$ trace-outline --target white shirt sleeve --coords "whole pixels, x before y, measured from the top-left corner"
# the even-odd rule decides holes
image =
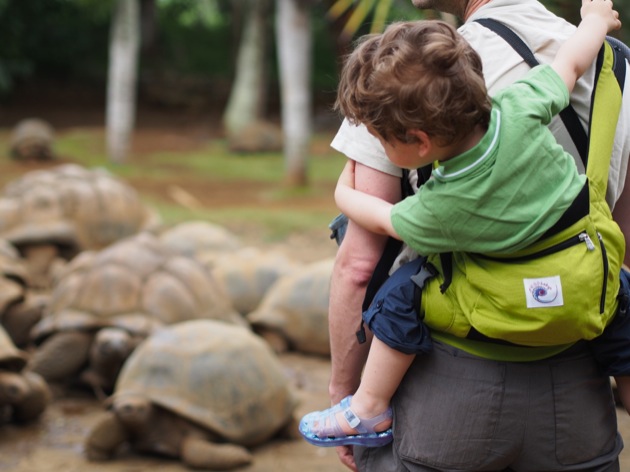
[[[402,176],[402,171],[389,161],[379,140],[368,132],[366,127],[362,125],[356,126],[352,124],[345,118],[331,144],[332,148],[342,153],[351,159],[359,163],[387,174],[399,177]]]

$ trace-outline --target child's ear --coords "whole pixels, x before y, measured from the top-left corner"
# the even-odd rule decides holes
[[[424,157],[427,153],[431,151],[432,147],[432,142],[430,138],[427,133],[418,129],[408,130],[408,134],[412,136],[416,139],[418,147],[418,156]]]

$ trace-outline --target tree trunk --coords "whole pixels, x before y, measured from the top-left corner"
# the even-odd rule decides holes
[[[288,184],[292,186],[301,186],[307,184],[307,161],[311,131],[312,103],[310,81],[312,65],[312,34],[308,7],[297,0],[277,0],[277,20],[276,24],[278,55],[280,74],[282,123],[284,139],[285,175]]]
[[[267,73],[266,66],[266,55],[267,21],[270,5],[269,0],[247,0],[245,8],[245,18],[237,55],[235,74],[235,78],[223,119],[226,132],[229,136],[235,135],[247,126],[261,119],[266,105],[265,94]]]
[[[106,116],[107,142],[107,150],[109,158],[112,162],[121,163],[126,160],[135,120],[137,70],[138,66],[138,52],[140,41],[140,12],[138,0],[117,0],[113,17],[110,42]]]

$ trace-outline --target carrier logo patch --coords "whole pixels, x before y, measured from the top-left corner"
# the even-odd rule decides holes
[[[560,306],[564,305],[560,276],[547,277],[532,279],[523,279],[524,283],[527,306],[529,308],[534,308]]]

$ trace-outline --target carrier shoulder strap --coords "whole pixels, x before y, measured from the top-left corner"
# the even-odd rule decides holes
[[[528,65],[532,68],[540,64],[527,44],[512,30],[504,24],[493,19],[489,18],[482,18],[475,21],[501,37],[519,54]],[[584,129],[574,108],[569,104],[566,108],[559,113],[560,117],[564,124],[571,138],[574,143],[582,161],[586,167],[588,152],[588,137]]]
[[[586,172],[590,186],[599,189],[601,195],[606,195],[610,162],[622,98],[622,88],[619,84],[618,77],[614,69],[616,59],[614,50],[609,43],[605,41],[604,46],[597,59],[595,83],[592,95],[589,123],[589,134],[588,164]]]
[[[588,132],[584,130],[574,109],[570,104],[560,112],[560,116],[572,139],[579,153],[588,177],[591,182],[603,182],[606,186],[608,170],[618,115],[610,110],[608,105],[619,104],[624,87],[626,71],[626,59],[630,59],[630,49],[622,42],[615,38],[608,36],[597,59]],[[493,19],[487,18],[474,20],[503,38],[523,59],[531,68],[539,64],[532,51],[522,39],[506,25]],[[596,153],[599,156],[596,161],[599,172],[592,168],[588,171],[588,159]],[[593,120],[599,123],[595,131],[592,126]],[[617,87],[613,86],[612,78],[616,81]]]

